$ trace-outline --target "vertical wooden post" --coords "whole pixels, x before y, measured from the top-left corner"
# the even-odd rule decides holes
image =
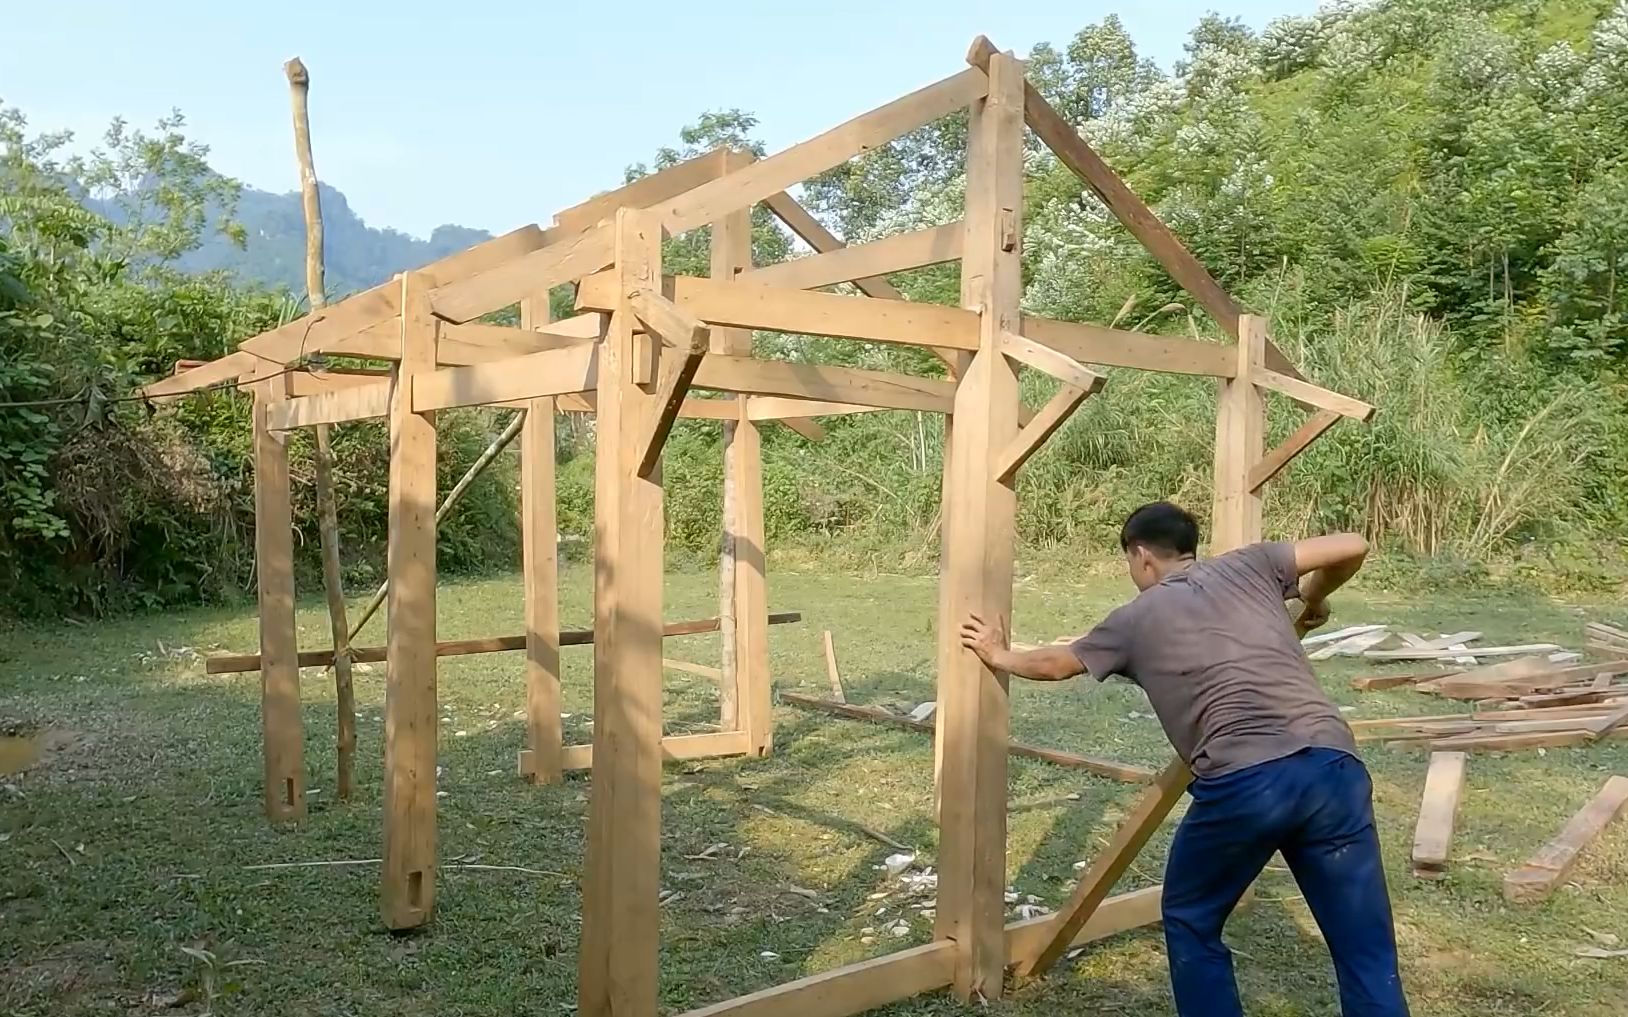
[[[1012,599],[1015,493],[995,480],[995,457],[1016,434],[1019,403],[1016,373],[1001,351],[1001,333],[1018,327],[1021,290],[1021,237],[1024,81],[1021,64],[1008,54],[991,57],[988,95],[971,108],[961,304],[980,313],[980,345],[958,386],[954,406],[947,541],[941,582],[949,586],[941,608],[939,702],[943,738],[938,903],[935,937],[957,942],[954,989],[961,998],[998,998],[1003,990],[1008,707],[1005,677],[985,669],[976,656],[960,647],[954,622],[974,611],[988,618],[1008,618]]]
[[[595,508],[594,679],[595,722],[578,984],[580,1017],[653,1017],[657,1009],[660,860],[662,667],[663,501],[659,466],[646,480],[638,472],[644,429],[655,411],[655,397],[635,384],[634,314],[626,298],[629,290],[659,285],[662,229],[658,213],[622,208],[616,218],[616,270],[621,291],[608,333],[601,345],[598,378]]]
[[[724,464],[719,578],[721,666],[720,695],[720,727],[725,730],[742,729],[737,623],[737,533],[740,527],[737,461],[741,455],[740,446],[733,441],[736,425],[734,421],[723,421],[722,430]],[[729,281],[752,265],[750,209],[743,209],[723,217],[711,226],[711,277]],[[746,329],[713,327],[709,352],[750,357],[752,350],[752,332]],[[746,153],[725,149],[718,153],[720,175],[727,174],[752,162]]]
[[[521,496],[526,652],[525,666],[528,764],[524,775],[533,783],[552,783],[560,781],[562,747],[558,595],[555,454],[555,401],[548,397],[529,400],[521,437]],[[547,293],[521,302],[521,328],[536,329],[550,319]]]
[[[1262,534],[1262,495],[1250,489],[1249,472],[1265,453],[1265,405],[1261,392],[1250,379],[1265,360],[1266,320],[1256,315],[1240,315],[1237,349],[1237,377],[1220,380],[1214,462],[1214,499],[1209,553],[1218,554],[1261,540]]]
[[[271,432],[267,426],[268,405],[287,397],[287,375],[269,363],[258,373],[274,375],[254,383],[252,418],[255,486],[255,536],[261,663],[264,781],[263,796],[266,815],[273,820],[293,820],[305,817],[302,721],[301,717],[293,561],[292,512],[286,434]]]
[[[772,746],[772,717],[771,684],[768,659],[768,615],[766,581],[766,558],[762,490],[760,426],[746,416],[747,400],[738,397],[736,404],[740,411],[727,449],[735,499],[734,539],[735,563],[735,640],[737,729],[746,731],[748,755],[767,756]]]
[[[436,433],[433,413],[413,413],[411,402],[414,376],[435,370],[438,327],[429,307],[430,280],[416,272],[402,275],[401,352],[391,393],[387,571],[387,674],[385,716],[384,841],[382,879],[382,916],[389,929],[405,929],[426,924],[433,914],[436,871],[436,776],[438,731],[436,655]]]

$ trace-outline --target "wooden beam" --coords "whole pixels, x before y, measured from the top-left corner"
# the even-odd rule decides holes
[[[1596,795],[1565,826],[1556,837],[1534,854],[1524,866],[1507,874],[1504,880],[1505,898],[1514,902],[1527,903],[1545,900],[1570,872],[1583,850],[1628,807],[1628,776],[1611,776]]]
[[[691,384],[698,388],[757,395],[767,395],[864,405],[874,409],[902,409],[947,412],[953,407],[955,383],[894,373],[818,364],[798,363],[743,357],[707,356]]]
[[[1125,931],[1161,922],[1162,884],[1142,889],[1109,897],[1098,907],[1069,944],[1071,950]],[[1037,954],[1051,937],[1059,915],[1053,914],[1009,923],[1005,926],[1007,964],[1014,965],[1024,958]]]
[[[747,734],[751,756],[767,756],[772,749],[772,681],[767,642],[766,552],[761,467],[761,440],[757,424],[745,416],[746,400],[735,401],[741,415],[732,428],[724,454],[731,467],[731,487],[735,501],[735,512],[731,522],[731,544],[733,549],[735,622],[734,645],[736,719],[738,728]]]
[[[1071,387],[1083,390],[1088,394],[1093,394],[1101,388],[1105,380],[1103,376],[1090,370],[1069,356],[1041,343],[1012,332],[1003,332],[1001,339],[1001,347],[1004,354]]]
[[[745,282],[730,283],[679,275],[670,279],[673,301],[699,319],[717,325],[898,344],[972,349],[976,343],[977,314],[958,308],[901,301],[878,301],[863,297],[763,286]],[[582,279],[577,298],[578,309],[600,310],[617,298],[612,278],[604,272]]]
[[[519,635],[436,642],[434,650],[435,656],[439,657],[526,650],[526,635]],[[262,657],[258,654],[216,654],[205,658],[205,674],[220,674],[245,672],[260,669]],[[719,631],[719,618],[712,618],[666,623],[661,630],[664,638],[713,632]],[[301,651],[297,659],[299,667],[325,667],[333,662],[332,650]],[[560,646],[590,645],[595,641],[594,629],[564,630],[560,633]],[[387,659],[385,646],[352,647],[352,660],[358,662],[380,662]],[[799,612],[777,612],[768,616],[770,626],[801,622],[802,617]]]
[[[641,289],[627,296],[639,322],[665,344],[685,352],[700,352],[707,350],[710,340],[710,330],[708,326],[677,306],[657,292]]]
[[[1438,752],[1431,755],[1418,816],[1412,852],[1412,861],[1415,875],[1425,878],[1439,878],[1446,870],[1457,809],[1463,787],[1467,755],[1462,752]]]
[[[555,407],[551,397],[528,400],[520,437],[523,604],[525,627],[525,677],[526,745],[532,761],[530,771],[522,771],[532,783],[556,783],[562,778],[561,675],[558,574]],[[550,315],[547,291],[521,302],[521,328],[535,328],[547,322]]]
[[[1014,742],[1010,742],[1007,748],[1009,755],[1031,758],[1069,768],[1085,770],[1101,776],[1132,783],[1150,783],[1155,777],[1154,771],[1139,766]],[[824,700],[792,692],[780,692],[780,700],[787,704],[858,720],[862,720],[921,732],[936,736],[936,723],[901,717],[879,708]]]
[[[1305,404],[1365,422],[1371,419],[1376,410],[1374,406],[1305,381],[1259,366],[1251,376],[1254,384],[1280,393]]]
[[[986,618],[1009,618],[1012,601],[1016,499],[1011,489],[994,481],[994,459],[1018,433],[1019,394],[1016,372],[1002,352],[1002,334],[1020,329],[1023,188],[1022,65],[1014,58],[999,54],[990,61],[986,99],[972,103],[969,120],[961,304],[976,321],[977,348],[956,389],[946,504],[954,532],[943,561],[947,623],[975,612]],[[1000,998],[1005,971],[1004,910],[1009,709],[1006,675],[987,668],[971,651],[959,646],[955,624],[945,624],[937,635],[943,647],[936,700],[943,719],[938,898],[934,936],[956,942],[954,992],[960,1000]]]
[[[931,265],[960,260],[964,235],[963,223],[954,223],[891,236],[860,245],[838,247],[831,251],[759,268],[743,275],[741,280],[757,285],[796,289],[817,289]]]
[[[684,1012],[680,1017],[848,1017],[950,985],[954,963],[955,943],[942,940],[813,975],[744,996]]]
[[[1259,389],[1251,382],[1263,354],[1266,330],[1264,319],[1244,314],[1239,321],[1240,338],[1233,351],[1238,366],[1235,377],[1220,381],[1214,460],[1214,499],[1210,544],[1212,556],[1258,541],[1262,533],[1262,498],[1249,484],[1250,469],[1264,454],[1265,406]]]
[[[585,343],[491,363],[429,371],[414,377],[412,395],[413,410],[419,412],[524,399],[532,399],[595,390],[600,356],[600,345]]]
[[[467,322],[515,302],[526,294],[574,280],[598,271],[612,262],[614,234],[606,223],[585,232],[560,238],[553,234],[548,245],[494,265],[479,274],[463,278],[438,288],[432,297],[436,315],[450,322]]]
[[[288,380],[288,394],[291,399],[368,386],[389,379],[391,371],[383,370],[375,372],[337,372],[327,371],[316,373],[305,371],[290,371],[286,376]]]
[[[1070,948],[1075,938],[1185,791],[1192,778],[1185,764],[1178,760],[1168,765],[1121,823],[1107,846],[1082,876],[1068,904],[1060,911],[1049,938],[1038,950],[1016,960],[1015,966],[1019,976],[1030,977],[1046,972]]]
[[[663,499],[659,470],[649,478],[638,475],[641,424],[655,414],[654,397],[634,383],[635,317],[627,293],[659,286],[663,229],[656,213],[623,208],[616,213],[614,254],[618,294],[609,332],[600,349],[595,481],[594,703],[594,781],[590,798],[579,954],[578,1013],[582,1017],[657,1013],[661,814]]]
[[[742,606],[737,601],[736,531],[743,525],[736,477],[761,470],[761,462],[737,463],[739,456],[752,454],[746,443],[734,442],[742,397],[718,401],[731,412],[720,426],[723,464],[718,574],[719,612],[721,623],[719,697],[719,723],[723,730],[742,730],[747,726],[741,715],[742,691],[750,677],[741,673],[737,657],[738,641],[737,615]],[[744,207],[720,218],[711,228],[709,277],[724,282],[732,282],[752,269],[752,211]],[[750,329],[713,328],[710,353],[751,357],[753,336]],[[721,172],[728,173],[746,166],[747,160],[725,152],[720,158]]]
[[[684,351],[670,350],[661,357],[654,395],[653,417],[640,441],[643,450],[639,458],[637,472],[640,477],[650,477],[659,470],[663,451],[673,425],[679,417],[692,381],[705,355],[706,328],[702,325],[698,334],[701,346]]]
[[[145,385],[137,390],[138,394],[154,402],[167,401],[202,389],[233,382],[254,371],[260,361],[252,355],[239,351],[207,363]]]
[[[752,160],[752,153],[720,148],[643,176],[617,189],[601,194],[556,213],[553,218],[554,228],[564,233],[574,233],[592,227],[614,216],[619,207],[645,208],[673,198],[721,175],[720,156],[727,152]]]
[[[1018,472],[1055,432],[1061,428],[1079,406],[1093,392],[1065,384],[1053,396],[997,456],[994,471],[997,483],[1009,485],[1013,483]]]
[[[823,630],[822,635],[823,649],[832,696],[832,701],[838,704],[846,705],[847,701],[844,687],[842,682],[832,635],[829,630]]]
[[[427,301],[432,278],[414,271],[401,278],[401,354],[390,406],[390,444],[387,569],[388,580],[382,892],[381,910],[386,927],[395,931],[425,925],[433,915],[436,872],[436,777],[438,729],[436,643],[436,434],[434,416],[415,411],[410,399],[419,378],[435,369],[437,328]]]
[[[292,513],[288,457],[284,436],[271,433],[267,421],[271,406],[286,393],[286,380],[272,364],[262,364],[259,372],[264,378],[255,381],[252,420],[255,491],[255,546],[261,659],[265,662],[261,676],[261,699],[264,773],[263,802],[266,815],[273,820],[299,820],[306,815],[295,603]]]
[[[1251,493],[1258,493],[1265,484],[1277,476],[1292,460],[1340,419],[1341,415],[1330,410],[1320,409],[1309,417],[1303,424],[1282,443],[1257,462],[1250,470],[1247,482]]]
[[[272,431],[284,431],[305,427],[346,422],[385,416],[388,412],[393,382],[386,380],[374,380],[362,385],[337,389],[319,394],[291,398],[269,405],[266,416],[266,426]]]
[[[1232,377],[1236,371],[1236,359],[1229,345],[1186,338],[1156,335],[1026,315],[1021,318],[1020,332],[1029,338],[1085,364],[1125,367],[1158,372],[1223,377]]]
[[[284,365],[306,355],[327,351],[330,345],[400,313],[399,282],[391,281],[361,292],[238,344],[240,349]],[[456,279],[475,276],[488,268],[544,246],[548,241],[545,233],[533,224],[436,261],[417,270],[433,286],[442,286]],[[488,310],[513,303],[521,294]]]
[[[747,417],[753,421],[774,420],[780,421],[790,418],[805,418],[879,411],[882,407],[835,402],[805,400],[792,397],[754,396],[747,399]]]
[[[814,216],[782,190],[763,199],[763,204],[793,232],[819,255],[844,250],[846,243],[829,232]],[[880,275],[850,280],[860,291],[873,298],[904,300],[905,296]]]
[[[825,429],[812,419],[806,418],[789,417],[780,419],[780,423],[809,441],[816,442],[823,441],[826,436]]]
[[[1230,335],[1240,337],[1240,309],[1218,282],[1131,188],[1110,168],[1071,125],[1059,115],[1032,84],[1025,83],[1025,117],[1029,126],[1065,167],[1074,173],[1162,266],[1172,279],[1196,300]],[[968,52],[968,62],[977,67],[985,67],[997,48],[986,38],[979,35]],[[1298,372],[1276,347],[1268,341],[1265,362],[1269,369],[1298,376]]]
[[[660,752],[663,763],[695,759],[740,756],[748,753],[748,743],[744,731],[726,731],[686,735],[664,736],[661,742]],[[561,756],[561,766],[566,771],[592,770],[594,757],[594,746],[590,744],[564,746]],[[518,766],[520,775],[534,778],[534,756],[528,749],[519,754]]]

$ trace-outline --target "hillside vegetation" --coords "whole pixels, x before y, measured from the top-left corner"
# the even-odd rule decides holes
[[[1628,268],[1628,2],[1600,0],[1397,0],[1329,4],[1313,16],[1280,18],[1259,34],[1213,14],[1193,28],[1184,59],[1167,71],[1143,59],[1115,17],[1028,53],[1030,77],[1249,308],[1272,316],[1274,337],[1313,378],[1382,407],[1372,427],[1339,426],[1271,487],[1267,529],[1286,536],[1329,527],[1360,528],[1393,553],[1464,575],[1493,572],[1613,584],[1628,525],[1624,270]],[[95,159],[62,160],[60,139],[30,135],[15,111],[0,121],[0,401],[79,397],[70,405],[0,408],[0,596],[13,611],[95,610],[229,595],[248,578],[250,524],[244,399],[204,395],[170,416],[107,401],[183,356],[210,357],[297,310],[293,300],[216,274],[181,271],[220,243],[214,227],[237,194],[171,122],[151,136],[124,131]],[[1028,552],[1101,553],[1129,507],[1158,496],[1208,508],[1214,383],[1114,370],[1106,391],[1089,402],[1020,477],[1020,536]],[[892,413],[830,419],[822,444],[771,427],[765,434],[765,503],[775,546],[891,569],[930,566],[937,525],[942,422],[926,415]],[[1037,145],[1026,166],[1025,307],[1037,314],[1215,339],[1219,333],[1066,170]],[[855,242],[960,217],[965,121],[952,117],[808,183],[802,197],[839,233]],[[707,556],[716,542],[721,474],[715,424],[682,424],[667,451],[669,532],[676,552]],[[376,569],[384,507],[383,437],[375,425],[342,429],[340,507],[354,580]],[[513,462],[503,462],[442,533],[448,570],[515,563]],[[934,364],[913,350],[761,334],[760,353],[931,374]],[[561,525],[567,532],[590,532],[593,454],[582,427],[561,428]],[[756,147],[753,116],[738,110],[707,113],[650,161],[654,168],[723,143]],[[501,412],[448,415],[440,469],[449,483],[503,421]],[[913,299],[952,302],[958,290],[954,270],[938,267],[893,278]],[[304,449],[296,443],[297,513],[307,552],[316,546]],[[705,271],[705,230],[672,241],[669,270]],[[760,264],[787,256],[789,238],[760,214],[754,240]],[[90,213],[76,196],[90,194],[124,208],[117,217]],[[1299,422],[1290,407],[1273,405],[1271,440]],[[1023,383],[1031,405],[1048,395],[1042,379]]]

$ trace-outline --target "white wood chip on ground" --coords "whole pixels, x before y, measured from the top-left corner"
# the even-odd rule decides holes
[[[1359,655],[1390,638],[1390,633],[1382,626],[1377,629],[1362,633],[1318,649],[1308,655],[1308,659],[1316,661],[1328,659],[1336,655]]]
[[[1325,633],[1319,633],[1309,635],[1302,640],[1303,647],[1309,647],[1347,638],[1385,628],[1385,625],[1357,625]]]

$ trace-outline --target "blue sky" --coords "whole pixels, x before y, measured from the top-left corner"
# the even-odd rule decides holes
[[[298,54],[311,70],[313,142],[318,176],[342,190],[364,220],[421,236],[442,222],[506,232],[620,183],[626,165],[647,159],[703,110],[738,108],[758,115],[760,135],[773,152],[962,68],[966,46],[979,32],[1020,55],[1041,40],[1061,46],[1083,25],[1117,11],[1143,53],[1169,67],[1189,30],[1205,11],[1217,8],[1258,28],[1278,15],[1315,10],[1317,0],[1206,0],[1094,4],[952,0],[829,0],[823,4],[595,2],[288,2],[276,5],[228,0],[163,0],[146,4],[58,0],[9,5],[0,39],[0,102],[21,108],[35,130],[70,128],[84,141],[98,137],[115,114],[144,127],[177,106],[188,116],[190,136],[211,146],[214,166],[254,187],[283,192],[297,187],[283,61]]]

